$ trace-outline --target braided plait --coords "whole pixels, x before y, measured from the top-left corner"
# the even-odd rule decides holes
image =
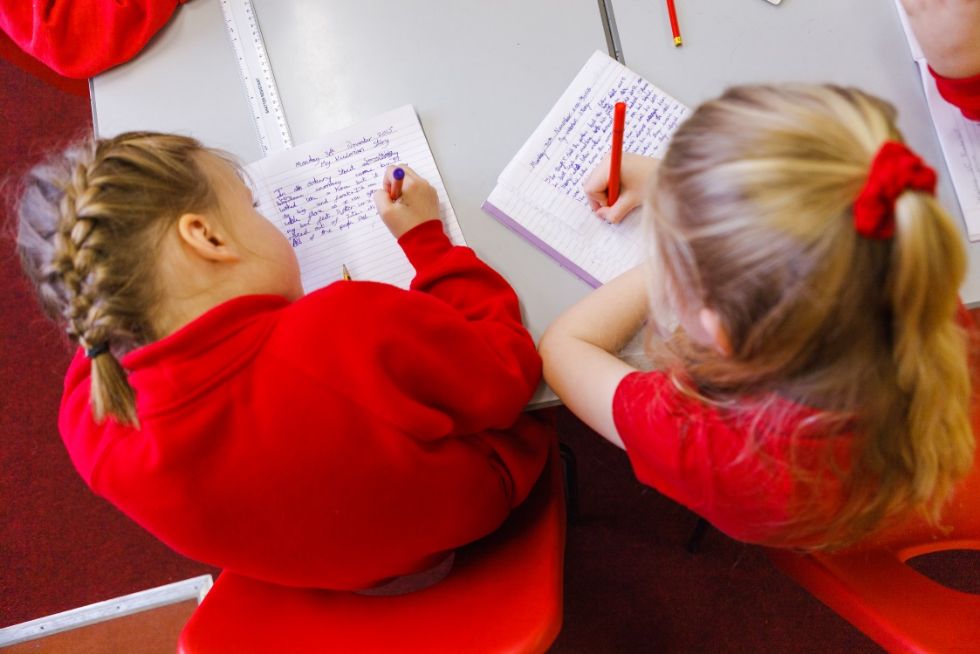
[[[204,149],[197,141],[185,137],[147,133],[128,133],[109,140],[81,142],[33,169],[27,178],[19,207],[18,245],[24,270],[35,283],[42,305],[55,320],[63,324],[68,337],[82,347],[91,360],[91,403],[97,421],[110,414],[125,423],[137,425],[134,393],[116,356],[155,339],[151,314],[158,303],[154,252],[151,247],[182,212],[207,207],[214,200],[208,182],[193,157]]]
[[[92,375],[91,392],[94,414],[98,421],[109,413],[133,425],[138,424],[135,408],[135,395],[126,378],[125,372],[111,351],[112,343],[127,332],[106,309],[106,299],[114,290],[106,287],[106,281],[112,277],[104,270],[109,264],[104,260],[106,252],[104,232],[108,221],[100,220],[98,203],[101,187],[90,183],[90,171],[96,171],[101,161],[97,152],[93,152],[90,161],[76,161],[60,204],[61,222],[55,240],[55,259],[52,263],[53,275],[60,278],[64,286],[66,299],[63,311],[67,335],[81,346],[92,359]]]

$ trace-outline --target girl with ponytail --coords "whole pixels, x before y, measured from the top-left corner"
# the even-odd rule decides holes
[[[965,254],[959,231],[934,197],[936,174],[901,141],[892,107],[857,90],[826,86],[738,86],[698,108],[676,133],[662,161],[624,156],[620,199],[610,207],[606,199],[608,163],[601,164],[584,183],[599,217],[616,223],[642,203],[650,241],[651,260],[601,288],[557,319],[540,342],[547,381],[572,410],[610,441],[626,449],[638,478],[694,510],[736,539],[773,545],[816,549],[843,547],[912,512],[941,524],[942,506],[974,461],[965,324],[969,320],[956,295],[965,273]],[[648,348],[656,370],[637,372],[614,354],[647,321]]]

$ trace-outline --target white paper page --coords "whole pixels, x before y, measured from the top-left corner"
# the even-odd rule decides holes
[[[638,211],[618,226],[605,223],[592,212],[582,188],[582,180],[610,150],[613,108],[616,102],[626,102],[627,110],[624,138],[624,152],[653,156],[662,155],[673,132],[690,113],[684,105],[603,53],[595,52],[545,118],[501,174],[488,202],[516,223],[515,230],[527,232],[553,250],[550,254],[571,263],[570,269],[588,282],[605,282],[642,260],[644,253]]]
[[[411,167],[437,190],[440,204],[440,215],[450,239],[458,245],[465,242],[414,108],[407,105],[252,164],[246,169],[254,184],[260,211],[284,233],[296,251],[305,292],[310,292],[340,279],[345,264],[354,279],[387,282],[406,289],[414,275],[411,265],[381,220],[372,199],[374,191],[380,188],[386,166],[401,162]]]
[[[980,241],[980,122],[971,121],[965,118],[960,110],[946,102],[939,94],[935,81],[923,60],[919,64],[931,116],[940,142],[957,198],[960,204],[966,225],[969,241]]]
[[[901,23],[911,50],[913,59],[917,62],[925,59],[924,55],[915,35],[911,29],[908,16],[901,4],[900,0],[895,0]]]
[[[934,79],[928,69],[928,64],[909,25],[908,16],[898,0],[894,0],[914,59],[917,63],[927,102],[958,202],[962,211],[969,241],[980,241],[980,123],[966,119],[960,110],[946,102],[939,93]]]

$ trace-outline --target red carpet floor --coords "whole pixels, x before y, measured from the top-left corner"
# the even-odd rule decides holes
[[[695,523],[694,515],[634,481],[624,454],[599,439],[565,411],[558,412],[562,438],[573,446],[579,459],[581,517],[569,527],[566,566],[566,619],[554,652],[598,654],[604,652],[876,652],[881,650],[842,620],[772,568],[758,549],[736,543],[714,531],[708,532],[698,553],[689,555],[683,547]],[[20,273],[9,237],[0,244],[0,287],[2,294],[0,327],[0,627],[215,570],[176,555],[89,492],[74,471],[56,433],[56,411],[68,353],[59,333],[43,319]],[[46,147],[91,129],[89,106],[82,87],[59,82],[57,87],[0,59],[2,171],[15,176]],[[10,211],[3,209],[4,235],[11,231]]]
[[[0,627],[205,573],[213,570],[175,554],[87,489],[72,466],[57,434],[56,419],[61,383],[69,356],[64,340],[41,313],[19,268],[11,237],[13,230],[9,192],[4,193],[0,247],[0,502]],[[50,147],[91,130],[90,105],[83,85],[59,82],[60,88],[0,58],[0,169],[4,176],[17,176]],[[10,44],[0,32],[0,53],[9,53]]]

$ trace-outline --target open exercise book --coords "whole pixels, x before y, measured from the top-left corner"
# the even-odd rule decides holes
[[[261,212],[286,235],[296,252],[305,291],[310,292],[342,278],[342,269],[345,264],[354,279],[387,282],[407,289],[414,275],[413,269],[378,214],[372,198],[374,191],[381,188],[385,167],[398,163],[408,164],[438,191],[441,218],[447,234],[455,244],[464,244],[463,237],[420,123],[413,107],[407,105],[321,138],[260,160],[247,167]]]
[[[929,71],[926,59],[909,25],[908,16],[899,2],[895,2],[909,43],[913,58],[918,68],[925,91],[926,99],[958,201],[961,207],[970,241],[980,241],[980,123],[966,119],[960,110],[944,100],[939,93],[934,79]]]
[[[483,205],[484,210],[521,235],[591,286],[597,287],[642,261],[646,253],[639,216],[633,214],[617,226],[605,223],[592,212],[582,188],[582,180],[610,150],[613,108],[620,100],[627,104],[624,152],[646,155],[662,155],[673,132],[690,112],[685,106],[615,60],[598,51],[591,57],[542,122],[499,176],[497,185]]]

